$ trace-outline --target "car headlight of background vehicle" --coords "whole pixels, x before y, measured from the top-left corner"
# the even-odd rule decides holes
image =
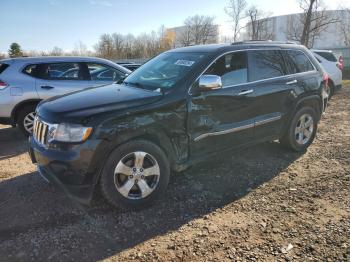
[[[48,137],[48,141],[49,143],[54,141],[61,142],[82,142],[86,140],[90,135],[92,131],[92,127],[85,127],[80,125],[63,123],[64,124],[58,124],[50,125],[49,130]]]

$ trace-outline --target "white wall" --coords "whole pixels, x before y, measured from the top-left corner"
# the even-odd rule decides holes
[[[340,30],[340,26],[338,22],[334,24],[330,24],[327,29],[322,31],[319,37],[315,40],[313,48],[323,49],[324,48],[335,48],[344,46],[344,38]],[[299,14],[292,14],[288,15],[278,16],[267,18],[271,20],[268,24],[270,28],[274,34],[274,40],[279,41],[285,41],[289,40],[287,34],[288,21],[293,19],[297,19]],[[342,22],[347,21],[350,23],[350,14],[343,10],[338,10],[336,11],[326,11],[331,15],[338,16]],[[247,33],[242,34],[243,39],[247,39]]]

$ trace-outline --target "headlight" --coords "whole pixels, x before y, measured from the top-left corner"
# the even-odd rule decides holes
[[[92,131],[92,127],[85,127],[80,125],[72,124],[56,124],[50,126],[49,131],[48,138],[48,142],[56,141],[63,142],[82,142],[86,140],[90,135]]]

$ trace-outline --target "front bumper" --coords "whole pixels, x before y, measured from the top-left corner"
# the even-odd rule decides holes
[[[29,154],[33,163],[37,165],[39,173],[47,180],[49,181],[59,188],[69,197],[83,204],[89,204],[92,199],[95,186],[98,180],[98,176],[102,165],[101,160],[104,156],[103,152],[96,152],[102,142],[97,140],[88,141],[82,144],[76,145],[65,145],[64,147],[51,149],[49,148],[45,148],[40,144],[31,136],[29,139]],[[97,157],[101,159],[94,159]]]

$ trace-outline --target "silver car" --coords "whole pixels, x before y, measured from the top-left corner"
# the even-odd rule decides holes
[[[104,59],[88,57],[36,57],[24,58],[17,58],[0,60],[0,124],[9,124],[13,126],[17,126],[27,135],[32,132],[35,109],[37,105],[41,100],[90,87],[103,85],[118,81],[128,75],[131,71],[110,61]]]

